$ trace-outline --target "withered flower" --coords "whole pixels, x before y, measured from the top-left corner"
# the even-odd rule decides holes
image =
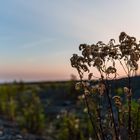
[[[90,94],[90,91],[89,90],[85,88],[84,90],[85,96]]]
[[[129,87],[124,87],[124,92],[128,98],[129,97],[132,96],[132,92],[131,89],[127,88]]]
[[[98,91],[98,85],[94,86],[91,86],[91,88],[90,92],[94,94],[96,94]]]
[[[93,73],[90,73],[88,76],[88,80],[91,80],[93,75]]]
[[[103,83],[99,83],[98,86],[98,88],[97,88],[100,95],[103,96],[105,92],[106,88],[104,84]]]
[[[81,100],[85,99],[85,96],[84,95],[80,95],[79,94],[78,99]]]
[[[77,82],[75,85],[75,89],[78,90],[80,90],[82,87],[81,82]]]
[[[93,67],[94,66],[98,67],[96,68],[101,68],[101,67],[103,64],[103,62],[101,58],[100,57],[96,57],[94,61]]]
[[[108,77],[110,74],[114,74],[114,77],[116,77],[117,73],[116,74],[117,71],[115,67],[111,66],[110,66],[106,69],[107,70],[105,71]]]
[[[117,107],[121,107],[122,106],[121,97],[119,96],[115,96],[111,99],[113,99],[115,104]]]
[[[128,99],[128,104],[129,108],[127,107],[123,112],[123,107],[122,103],[121,98],[120,96],[115,96],[112,98],[110,92],[110,87],[104,84],[108,84],[108,79],[114,76],[113,79],[114,81],[118,74],[116,66],[116,62],[119,61],[126,74],[129,78],[138,70],[138,62],[140,59],[140,42],[138,43],[136,42],[136,38],[128,35],[124,32],[121,32],[120,36],[119,37],[119,42],[120,43],[116,44],[114,39],[111,39],[108,44],[106,44],[101,41],[97,42],[97,44],[88,45],[86,44],[81,44],[78,49],[82,52],[80,57],[76,54],[73,54],[72,58],[70,59],[71,61],[71,66],[77,69],[81,81],[83,81],[84,75],[85,72],[88,76],[86,79],[91,82],[85,82],[77,83],[75,87],[78,89],[82,88],[84,90],[84,94],[78,97],[78,98],[87,100],[86,99],[85,97],[91,97],[93,96],[87,96],[92,94],[90,93],[98,93],[97,96],[103,96],[105,92],[107,96],[110,109],[111,112],[110,115],[114,124],[114,128],[116,133],[116,139],[119,139],[117,135],[116,123],[115,122],[113,118],[113,112],[111,98],[114,100],[115,105],[120,109],[120,107],[123,113],[128,113],[129,126],[128,130],[131,131],[131,98],[132,94],[131,87],[124,87],[124,92],[126,96]],[[99,84],[95,85],[89,85],[91,84],[93,75],[92,68],[96,68],[100,75],[99,81]],[[100,81],[103,81],[106,80],[105,83]],[[96,117],[100,118],[99,116]],[[89,115],[90,117],[90,112]],[[97,137],[98,139],[98,134]]]
[[[77,70],[79,74],[80,78],[83,78],[83,72],[87,72],[88,71],[89,73],[89,70],[86,64],[85,65],[86,61],[82,56],[78,56],[77,54],[73,54],[73,58],[72,56],[70,60],[71,62],[71,66],[77,69]]]
[[[124,93],[128,94],[129,92],[129,88],[128,87],[124,87]]]
[[[121,107],[122,105],[121,101],[116,101],[115,104],[117,107]]]
[[[121,101],[121,97],[119,96],[115,96],[111,99],[114,99],[115,101],[118,100],[116,101]]]

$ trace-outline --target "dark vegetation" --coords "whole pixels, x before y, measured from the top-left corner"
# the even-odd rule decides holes
[[[16,131],[22,135],[24,139],[31,139],[62,140],[85,140],[92,139],[94,136],[93,129],[89,118],[87,114],[87,110],[83,101],[79,98],[82,93],[83,92],[75,90],[75,83],[77,83],[76,79],[73,75],[71,81],[58,82],[26,83],[20,82],[20,83],[0,84],[0,118],[1,122],[0,126],[4,126],[0,130],[6,131],[4,129],[10,128],[10,131]],[[124,99],[123,87],[127,85],[127,79],[123,78],[115,81],[112,87],[115,89],[113,94],[121,95]],[[140,89],[139,85],[140,77],[132,77],[132,84],[135,90],[134,91],[135,100],[139,99],[140,94],[139,93]],[[139,105],[133,100],[134,115],[136,116],[137,111],[136,107]],[[94,112],[95,105],[91,103],[91,107]],[[98,81],[93,81],[91,82],[95,83]],[[32,135],[32,139],[28,138]],[[8,133],[7,135],[12,135]],[[108,81],[112,83],[112,81]]]

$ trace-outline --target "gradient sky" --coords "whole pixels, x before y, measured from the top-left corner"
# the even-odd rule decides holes
[[[111,37],[117,39],[121,31],[124,31],[140,40],[140,9],[139,11],[140,1],[138,0],[4,0],[0,2],[0,81],[23,80],[59,80],[70,79],[71,73],[76,74],[76,69],[71,68],[69,60],[73,53],[77,53],[79,44],[84,43],[91,44],[101,40],[107,43]]]

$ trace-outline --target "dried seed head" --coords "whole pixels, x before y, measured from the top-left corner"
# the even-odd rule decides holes
[[[90,93],[90,91],[86,89],[84,89],[84,91],[85,95],[89,95]]]
[[[85,87],[89,87],[90,85],[90,83],[86,81],[87,82],[82,82],[84,88]]]
[[[128,98],[132,96],[132,93],[131,89],[130,89],[126,87],[124,87],[124,92]]]
[[[122,105],[122,103],[120,101],[116,101],[115,104],[117,107],[121,107]]]
[[[99,83],[97,88],[99,93],[101,96],[104,95],[106,88],[104,84],[103,83]]]
[[[81,100],[85,99],[85,95],[82,95],[78,96],[78,99]]]
[[[88,80],[91,80],[93,75],[93,73],[90,73],[88,76]]]
[[[124,93],[128,94],[129,92],[129,88],[125,87],[124,88]]]
[[[80,90],[82,87],[81,83],[79,82],[75,84],[75,88],[76,90]]]
[[[115,71],[117,71],[115,67],[109,66],[106,71],[107,74],[110,75],[108,74],[113,74],[117,72]]]
[[[84,108],[83,112],[87,113],[88,111],[88,109],[86,108]]]
[[[97,85],[95,86],[91,86],[91,91],[89,91],[93,94],[97,93],[98,91],[98,86]]]
[[[115,96],[112,98],[114,101],[115,105],[119,108],[122,106],[121,97],[119,96]]]
[[[121,101],[121,97],[119,96],[115,96],[112,98],[114,101],[118,100],[116,101]]]

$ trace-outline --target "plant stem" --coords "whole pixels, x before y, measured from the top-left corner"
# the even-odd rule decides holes
[[[97,110],[99,121],[99,125],[101,132],[103,140],[105,140],[105,136],[103,130],[102,124],[101,113],[101,107],[102,103],[101,102],[101,98],[102,98],[100,94],[99,97],[99,108],[98,106]]]
[[[90,120],[93,128],[94,133],[95,131],[95,135],[97,139],[97,140],[101,140],[100,139],[97,133],[94,123],[92,117],[92,113],[91,115],[90,110],[87,98],[84,92],[85,100],[85,102],[87,109]]]
[[[87,108],[89,118],[91,122],[94,133],[95,131],[95,135],[97,139],[97,140],[101,140],[100,137],[99,137],[97,132],[92,118],[92,113],[91,115],[90,110],[87,98],[85,93],[84,91],[84,95],[85,99],[84,97],[85,101],[85,104]],[[86,88],[84,87],[82,78],[79,80],[81,81],[82,89]]]
[[[114,115],[113,110],[112,106],[113,108],[113,106],[111,102],[111,100],[109,94],[109,85],[107,79],[106,81],[106,92],[109,104],[110,110],[111,110],[112,120],[113,121],[115,134],[116,140],[120,140],[119,139],[116,126]]]
[[[118,132],[120,132],[120,110],[121,109],[117,108],[118,118]]]
[[[128,128],[129,140],[131,140],[131,134],[132,136],[131,132],[132,134],[131,129],[131,120],[132,122],[131,117],[131,95],[129,95],[128,98]],[[128,75],[128,82],[129,94],[131,94],[131,81],[129,73]]]

